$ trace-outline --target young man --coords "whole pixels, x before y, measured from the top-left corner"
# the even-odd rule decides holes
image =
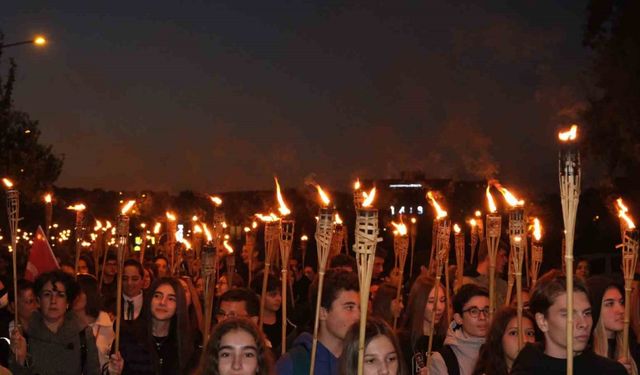
[[[478,252],[478,263],[475,272],[473,271],[468,275],[463,278],[463,284],[473,284],[489,290],[489,279],[490,261],[487,248],[486,241],[481,241]],[[500,242],[499,248],[497,253],[495,274],[496,288],[496,306],[503,306],[505,300],[508,287],[507,286],[507,282],[500,277],[500,276],[504,271],[508,261],[507,245],[504,242]]]
[[[319,322],[318,343],[314,370],[316,375],[333,375],[338,374],[338,359],[342,353],[344,339],[350,326],[359,320],[360,309],[359,302],[359,286],[356,274],[341,271],[329,270],[325,276],[319,314]],[[276,367],[278,375],[309,374],[312,343],[313,339],[311,333],[303,333],[295,340],[291,349],[277,361]],[[312,291],[310,295],[310,302],[315,305],[317,290],[317,279],[312,285]]]
[[[104,275],[101,288],[101,294],[105,299],[110,298],[115,298],[117,295],[117,273],[118,269],[117,256],[115,252],[110,251],[107,255],[107,257],[103,273]]]
[[[485,343],[485,337],[489,327],[489,294],[487,290],[473,284],[468,284],[461,287],[453,300],[454,320],[449,328],[443,347],[439,352],[433,353],[428,372],[431,375],[449,374],[454,375],[468,375],[472,374],[478,358],[480,347]]]
[[[530,310],[534,315],[537,326],[544,335],[543,346],[528,344],[521,351],[515,361],[511,373],[519,375],[530,374],[553,375],[566,373],[566,360],[567,356],[566,337],[566,320],[567,316],[566,297],[566,277],[558,271],[551,271],[538,280],[530,300]],[[574,277],[573,310],[573,372],[580,375],[595,374],[602,375],[607,374],[624,375],[628,373],[622,364],[597,355],[587,348],[590,337],[593,322],[591,308],[587,291],[583,283]]]
[[[281,282],[274,276],[270,274],[267,277],[267,287],[265,299],[265,303],[263,321],[263,331],[270,343],[275,355],[279,355],[281,351],[282,333],[282,315],[281,311],[282,303]],[[261,292],[263,279],[263,273],[259,272],[253,281],[251,287],[258,296]],[[293,333],[296,327],[290,323],[287,318],[287,334]]]
[[[143,295],[144,271],[143,266],[136,260],[132,259],[128,259],[124,262],[122,280],[123,286],[123,311],[125,320],[136,320],[140,315],[143,305],[144,298]]]
[[[237,288],[226,291],[220,298],[219,306],[216,312],[216,320],[218,323],[230,318],[248,318],[257,324],[259,319],[260,301],[258,296],[251,289],[245,288]]]
[[[157,278],[166,277],[172,276],[171,275],[171,273],[169,269],[169,262],[167,258],[164,256],[160,255],[156,257],[154,261],[154,265],[156,269]]]

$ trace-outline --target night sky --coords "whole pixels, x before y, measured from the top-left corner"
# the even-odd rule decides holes
[[[5,50],[2,72],[6,73],[8,55],[16,58],[19,70],[15,104],[40,122],[43,140],[66,158],[59,186],[86,188],[221,191],[272,188],[275,173],[286,187],[300,186],[309,175],[333,189],[347,190],[351,179],[395,177],[403,170],[424,170],[427,176],[479,180],[495,174],[507,185],[525,193],[557,190],[556,126],[572,118],[583,100],[588,53],[581,44],[586,5],[584,1],[395,1],[373,2],[251,1],[179,2],[171,1],[113,1],[96,4],[86,1],[20,1],[3,2],[0,23],[7,43],[45,34],[51,43],[41,50],[29,45]]]

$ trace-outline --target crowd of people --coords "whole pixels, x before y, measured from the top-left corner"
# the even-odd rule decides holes
[[[17,301],[6,279],[0,287],[0,293],[9,297],[0,312],[0,359],[0,374],[84,374],[165,375],[174,374],[233,375],[254,374],[309,374],[312,360],[314,317],[318,314],[317,350],[313,360],[315,375],[358,374],[360,291],[355,257],[342,253],[330,258],[324,280],[319,311],[315,311],[319,280],[314,269],[294,257],[288,262],[287,317],[282,319],[283,292],[279,269],[266,270],[261,250],[244,248],[236,269],[228,269],[221,260],[214,292],[211,332],[205,332],[205,281],[198,258],[188,251],[174,264],[160,251],[149,251],[143,263],[133,256],[125,261],[120,271],[115,253],[107,253],[102,267],[95,268],[92,256],[82,255],[77,266],[61,260],[59,270],[40,274],[34,282],[19,279]],[[508,261],[508,247],[502,244],[497,256],[496,311],[491,312],[488,285],[489,260],[485,244],[480,244],[477,261],[466,271],[463,283],[448,290],[425,265],[411,278],[399,281],[397,269],[384,269],[390,255],[381,248],[377,249],[366,325],[363,374],[497,375],[516,374],[565,374],[567,356],[566,335],[566,275],[551,269],[520,295],[525,304],[520,325],[514,298],[503,279]],[[574,374],[638,374],[639,347],[636,338],[639,325],[636,289],[632,301],[632,318],[629,351],[623,352],[622,336],[626,302],[620,280],[602,275],[589,276],[588,263],[582,263],[574,276],[573,336]],[[116,319],[118,299],[122,307],[118,339]],[[122,273],[122,295],[117,294],[118,271]],[[282,337],[283,325],[287,332],[285,341]],[[18,322],[13,321],[16,307]],[[267,290],[263,295],[263,279]]]

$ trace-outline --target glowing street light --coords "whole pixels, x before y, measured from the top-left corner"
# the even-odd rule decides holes
[[[41,36],[36,36],[34,39],[17,42],[4,44],[5,43],[0,42],[0,50],[11,47],[28,44],[33,44],[37,46],[43,46],[47,44],[47,41],[45,37]]]

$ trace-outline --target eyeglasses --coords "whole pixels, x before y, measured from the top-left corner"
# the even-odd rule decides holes
[[[468,312],[471,317],[474,318],[478,318],[481,312],[482,313],[487,317],[489,316],[490,309],[487,307],[483,309],[480,309],[476,307],[472,307],[470,308],[462,311],[462,313],[464,313]]]

